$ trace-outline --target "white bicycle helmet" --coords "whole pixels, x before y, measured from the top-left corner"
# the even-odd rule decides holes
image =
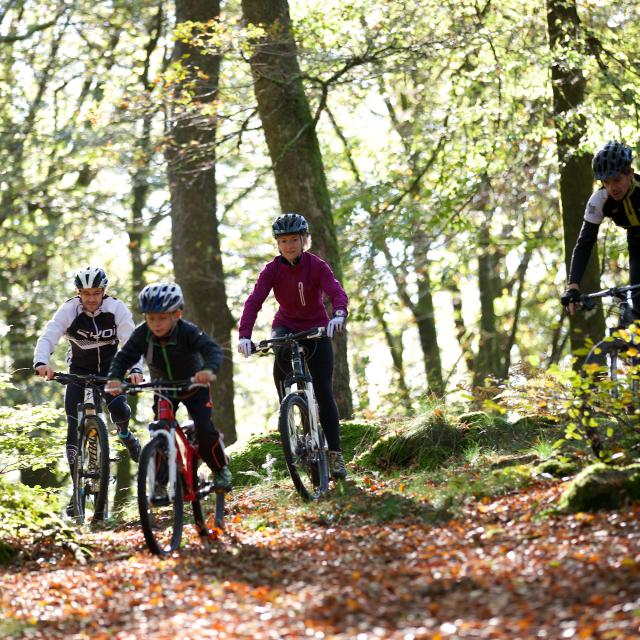
[[[157,283],[145,286],[139,295],[139,310],[143,313],[159,313],[176,311],[183,308],[184,304],[183,294],[180,286],[174,283]]]
[[[100,267],[92,267],[90,266],[77,271],[74,277],[74,284],[77,289],[98,288],[106,288],[108,284],[108,279],[104,270]]]

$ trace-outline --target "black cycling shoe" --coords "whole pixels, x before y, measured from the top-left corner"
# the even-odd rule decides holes
[[[137,463],[140,457],[141,447],[139,440],[130,432],[124,437],[120,435],[120,441],[126,448],[132,460]]]

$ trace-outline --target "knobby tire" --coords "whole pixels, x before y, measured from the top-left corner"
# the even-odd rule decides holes
[[[108,494],[110,469],[108,431],[104,422],[99,415],[85,417],[79,435],[78,452],[74,468],[73,489],[73,515],[80,524],[89,520],[98,521],[106,519],[108,512]]]
[[[173,501],[167,498],[157,498],[155,494],[156,478],[168,478],[168,456],[165,436],[156,436],[151,439],[142,450],[140,458],[138,474],[138,504],[140,520],[146,543],[151,552],[157,555],[167,555],[179,547],[182,535],[184,510],[183,503],[182,480],[178,473]],[[166,489],[168,484],[166,480],[161,483]]]
[[[324,447],[313,451],[310,445],[310,422],[308,405],[305,398],[297,394],[290,394],[283,399],[281,406],[279,420],[279,428],[286,464],[295,487],[300,496],[306,501],[318,499],[327,489],[328,483],[328,470],[326,454]]]

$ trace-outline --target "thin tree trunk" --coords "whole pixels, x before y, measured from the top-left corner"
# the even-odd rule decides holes
[[[568,273],[573,248],[582,223],[584,207],[594,187],[589,155],[579,150],[581,141],[586,132],[585,116],[579,111],[585,96],[586,81],[580,68],[569,64],[569,54],[576,52],[580,45],[580,24],[574,0],[547,0],[547,22],[550,47],[554,57],[551,68],[554,120],[560,171],[560,205],[562,213],[566,268]],[[602,308],[591,314],[578,313],[570,318],[571,344],[572,353],[583,347],[587,338],[597,341],[605,332],[605,322]],[[597,248],[595,246],[581,283],[581,288],[586,291],[598,290],[600,282],[598,268]],[[579,366],[583,358],[578,358],[575,364]]]
[[[259,112],[272,164],[282,212],[302,213],[309,220],[314,252],[327,260],[338,280],[342,281],[342,270],[329,193],[314,121],[302,83],[295,42],[292,34],[288,3],[284,0],[242,0],[242,9],[245,22],[264,26],[268,34],[255,44],[250,61]],[[335,354],[334,390],[341,418],[351,417],[353,410],[347,356],[347,334],[341,333],[334,340]]]
[[[230,444],[236,441],[231,333],[234,322],[228,307],[216,209],[217,198],[214,147],[217,123],[215,116],[203,116],[200,110],[182,110],[178,103],[174,108],[173,127],[166,151],[168,177],[171,196],[172,238],[174,268],[176,279],[183,289],[185,297],[185,318],[194,322],[217,341],[224,351],[223,363],[213,387],[214,417],[218,430],[224,434],[226,443]],[[182,63],[187,72],[186,77],[176,89],[177,93],[188,91],[189,82],[195,85],[195,94],[189,98],[200,104],[214,104],[217,97],[221,56],[206,54],[177,39],[172,60]],[[176,0],[176,23],[191,21],[206,23],[219,17],[220,4],[219,0]]]

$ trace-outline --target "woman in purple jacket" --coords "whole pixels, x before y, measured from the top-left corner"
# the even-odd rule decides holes
[[[273,235],[276,240],[280,255],[267,264],[261,272],[252,292],[245,302],[239,326],[238,351],[247,358],[251,353],[251,335],[258,313],[272,289],[279,306],[272,324],[272,337],[293,333],[326,325],[328,338],[301,341],[308,351],[308,364],[319,409],[320,422],[324,431],[329,450],[330,471],[334,478],[345,478],[347,474],[340,444],[338,409],[333,395],[332,380],[334,359],[331,339],[335,331],[342,331],[347,315],[348,297],[327,263],[314,254],[305,251],[309,235],[307,221],[301,214],[287,213],[277,218],[272,226]],[[273,374],[277,390],[281,401],[284,394],[284,381],[291,368],[291,364],[285,353],[276,352]],[[324,294],[332,302],[333,318],[329,318],[323,302]]]

